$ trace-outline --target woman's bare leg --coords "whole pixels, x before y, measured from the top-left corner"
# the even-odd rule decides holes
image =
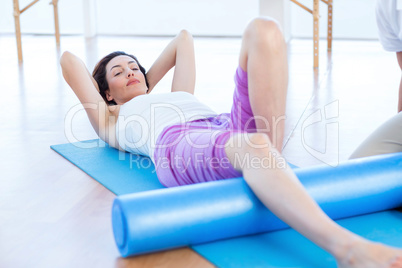
[[[336,258],[340,267],[402,267],[402,250],[388,247],[380,244],[374,244],[354,234],[338,225],[327,216],[310,196],[280,154],[272,145],[267,135],[262,133],[254,133],[250,134],[239,134],[231,137],[226,144],[225,151],[227,156],[234,167],[243,174],[245,180],[253,191],[266,207],[291,227],[331,254]],[[248,158],[247,162],[243,161]]]
[[[284,122],[288,77],[287,54],[286,44],[281,31],[275,21],[263,18],[257,18],[250,22],[245,31],[243,37],[241,50],[239,60],[240,67],[248,73],[248,84],[250,104],[254,115],[258,132],[266,133],[277,150],[281,152],[283,143],[284,133]]]

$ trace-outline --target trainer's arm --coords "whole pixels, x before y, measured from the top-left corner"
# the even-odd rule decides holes
[[[75,55],[69,52],[64,52],[60,60],[60,62],[62,69],[63,75],[66,81],[72,89],[83,105],[91,123],[94,129],[100,138],[109,143],[113,148],[115,145],[113,141],[109,139],[108,131],[109,123],[109,117],[111,114],[106,103],[100,95],[98,91],[97,84],[88,71],[84,63]]]
[[[194,94],[196,72],[195,69],[195,64],[194,47],[192,35],[187,30],[182,30],[167,46],[149,70],[147,76],[149,87],[148,93],[152,91],[155,86],[172,67],[175,67],[173,80],[171,90],[172,92],[179,91],[185,91]]]
[[[401,75],[401,80],[399,88],[398,107],[398,113],[402,111],[402,77]],[[402,52],[396,52],[399,65],[401,69],[402,72]]]
[[[402,78],[401,76],[401,80],[399,88],[399,92],[398,107],[398,113],[402,111]]]

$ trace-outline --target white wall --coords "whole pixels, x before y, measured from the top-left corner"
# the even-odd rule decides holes
[[[54,29],[53,6],[48,4],[52,0],[41,0],[26,11],[20,16],[21,20],[21,29],[22,33],[54,34]],[[59,18],[61,34],[83,34],[83,15],[82,0],[59,0]],[[0,33],[14,33],[15,30],[13,12],[13,0],[0,0]],[[31,2],[33,0],[19,0],[21,9]]]
[[[220,36],[240,36],[247,22],[259,14],[259,0],[147,0],[96,0],[96,25],[98,34],[149,35],[173,35],[181,29],[186,28],[195,35]],[[377,39],[374,8],[375,0],[334,0],[334,19],[333,34],[334,38]],[[54,32],[53,13],[52,6],[48,4],[49,0],[41,0],[21,16],[22,33],[29,33],[50,34]],[[83,34],[84,28],[83,0],[59,0],[59,9],[60,29],[62,34]],[[312,16],[291,2],[290,6],[291,22],[291,37],[312,38]],[[14,27],[13,8],[11,0],[1,0],[0,9],[0,33],[14,33]],[[320,3],[321,10],[320,33],[321,37],[326,37],[326,4]],[[298,0],[311,8],[313,0]],[[20,8],[25,6],[32,0],[20,0]]]
[[[358,39],[377,39],[377,29],[375,15],[375,4],[376,0],[333,0],[333,38]],[[307,37],[311,38],[313,34],[313,20],[312,15],[295,4],[291,3],[291,31],[292,37],[301,38]],[[320,37],[326,37],[327,33],[327,5],[321,2],[320,5]],[[313,0],[300,0],[298,1],[311,8],[312,7]]]
[[[209,35],[240,36],[247,22],[258,15],[258,0],[247,0],[247,8],[244,7],[246,0],[200,0],[196,1],[176,0],[151,0],[147,1],[141,0],[96,0],[96,25],[98,34],[145,35],[173,35],[183,28],[187,29],[195,35]],[[40,1],[21,15],[21,29],[23,33],[54,33],[54,28],[52,6],[48,5],[48,1]],[[83,5],[82,0],[59,0],[59,14],[61,34],[83,34],[84,25]],[[14,27],[13,8],[11,0],[1,0],[0,13],[0,33],[14,33]],[[20,0],[20,9],[28,4],[31,0]]]
[[[155,0],[149,1],[137,0],[133,1],[121,0],[112,1],[108,0],[97,0],[97,9],[98,33],[105,34],[112,34],[116,33],[129,34],[152,35],[166,34],[170,35],[175,34],[180,30],[184,28],[196,35],[241,35],[245,25],[249,20],[258,15],[258,0],[200,0],[196,1],[180,0]],[[247,1],[247,8],[243,7]],[[112,18],[106,21],[107,16]]]

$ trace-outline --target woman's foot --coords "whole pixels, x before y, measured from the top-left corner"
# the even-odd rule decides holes
[[[347,246],[342,255],[337,258],[338,266],[342,268],[347,268],[351,267],[356,268],[402,268],[402,250],[397,248],[386,246],[382,244],[370,242],[362,239],[359,239]]]

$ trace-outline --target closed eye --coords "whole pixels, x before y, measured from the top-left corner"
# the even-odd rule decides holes
[[[122,73],[120,72],[119,72],[114,75],[115,77],[119,75],[120,74]]]
[[[140,70],[139,69],[138,65],[133,62],[131,62],[131,64],[129,66],[130,69],[134,71]]]

